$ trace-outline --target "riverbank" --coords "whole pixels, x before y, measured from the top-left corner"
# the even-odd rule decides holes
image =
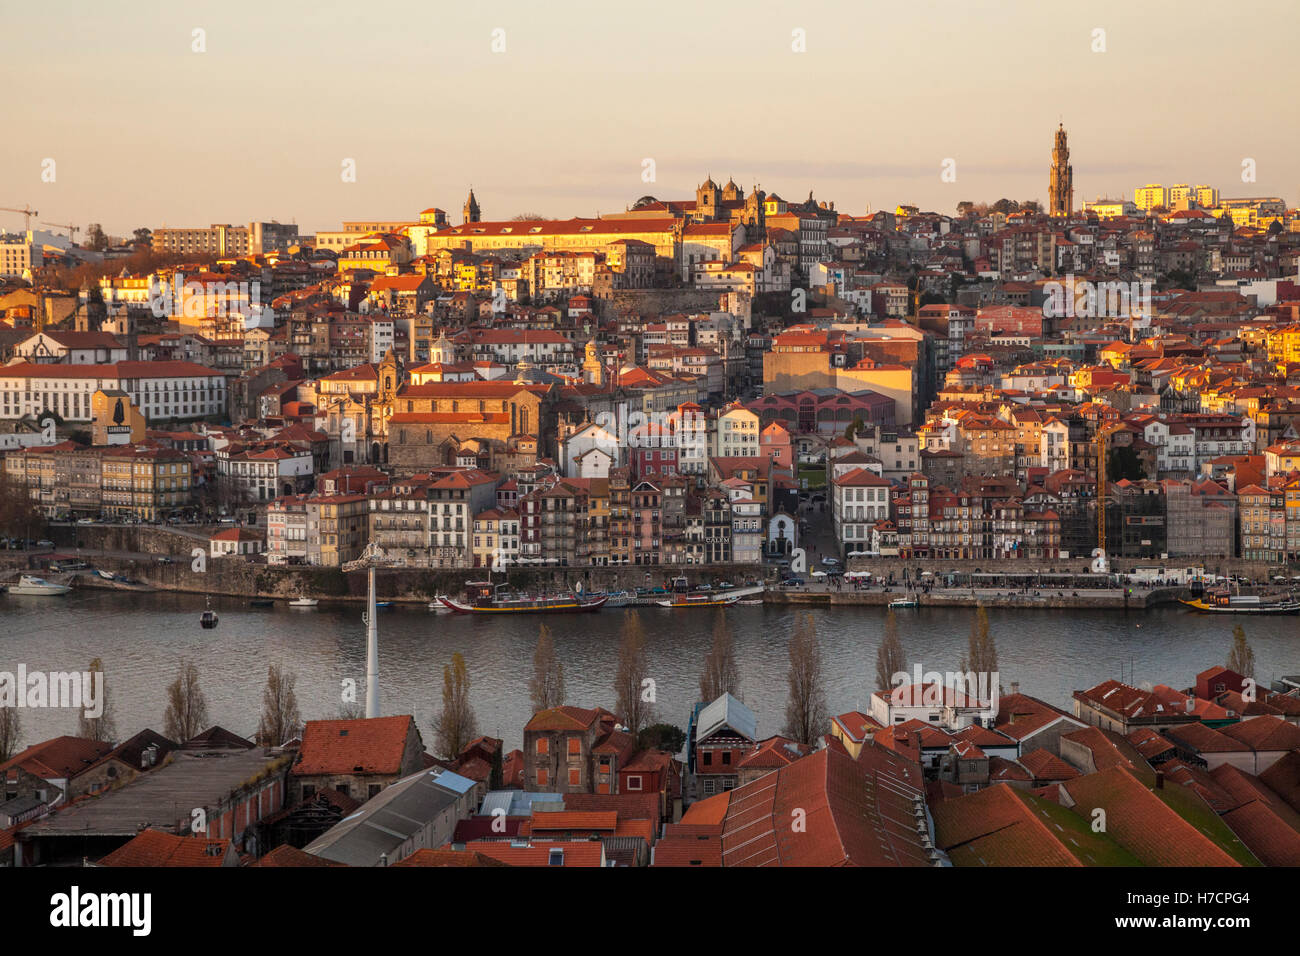
[[[364,603],[366,575],[315,568],[267,568],[236,559],[214,559],[200,572],[188,566],[82,553],[91,569],[68,573],[43,573],[47,579],[79,588],[131,593],[164,591],[250,599],[290,600],[301,595],[338,603]],[[1107,588],[1068,590],[1052,589],[940,588],[909,590],[899,587],[841,588],[820,584],[785,590],[770,578],[763,592],[749,597],[769,605],[796,605],[828,607],[884,607],[901,598],[918,600],[918,608],[968,608],[982,605],[989,608],[1038,609],[1144,610],[1190,598],[1190,592],[1182,588]],[[440,572],[383,569],[377,573],[377,598],[394,604],[423,605],[439,593],[458,594],[466,580],[482,579],[483,570]],[[590,573],[600,569],[565,569],[511,573],[511,582],[522,588],[566,589],[579,584],[588,592],[635,588],[624,576]],[[695,585],[716,580],[716,576],[699,572],[684,575]],[[132,579],[134,584],[101,578],[95,568]],[[0,580],[16,580],[23,567],[0,572]],[[737,588],[756,587],[742,579]],[[240,572],[258,569],[252,576]]]
[[[897,599],[916,599],[918,608],[899,609],[898,613],[909,613],[929,607],[967,608],[979,605],[991,608],[1048,609],[1141,610],[1175,603],[1190,596],[1189,591],[1179,588],[1144,589],[1102,589],[1071,591],[1047,590],[1014,591],[991,589],[932,589],[928,593],[895,589],[861,590],[814,590],[768,591],[764,596],[765,603],[777,604],[834,606],[887,606]]]

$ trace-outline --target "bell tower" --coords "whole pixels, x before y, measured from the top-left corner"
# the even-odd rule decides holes
[[[1054,217],[1067,217],[1073,214],[1073,206],[1072,167],[1069,162],[1069,151],[1066,132],[1063,128],[1063,124],[1059,124],[1055,136],[1049,180],[1049,214]]]

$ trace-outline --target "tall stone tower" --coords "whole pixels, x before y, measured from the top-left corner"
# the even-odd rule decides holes
[[[479,206],[471,188],[466,202],[463,209],[463,223],[472,223],[479,222],[481,214]]]
[[[1072,167],[1069,163],[1069,150],[1067,142],[1067,133],[1060,123],[1055,135],[1055,143],[1052,153],[1052,162],[1049,181],[1049,215],[1056,217],[1067,217],[1072,215],[1073,190],[1072,181]]]

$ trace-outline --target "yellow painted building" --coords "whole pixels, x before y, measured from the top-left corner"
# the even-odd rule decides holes
[[[131,446],[103,450],[101,487],[104,515],[114,517],[133,516],[145,521],[157,520],[191,503],[193,488],[193,467],[189,456],[182,452],[169,449]]]

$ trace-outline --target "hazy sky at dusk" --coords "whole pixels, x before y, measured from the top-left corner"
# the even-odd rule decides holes
[[[261,219],[296,220],[306,232],[337,227],[341,219],[407,218],[435,204],[457,221],[471,182],[487,220],[534,212],[557,218],[621,210],[641,195],[688,198],[707,173],[799,200],[810,191],[852,214],[907,202],[949,213],[959,200],[1045,199],[1052,133],[1061,118],[1070,134],[1076,203],[1150,182],[1216,184],[1225,196],[1281,195],[1294,205],[1300,185],[1300,151],[1295,100],[1300,71],[1294,49],[1300,3],[1274,2],[923,2],[607,2],[381,3],[280,0],[128,3],[6,4],[0,11],[0,204],[37,207],[42,220],[86,225],[97,220],[116,235],[140,225],[194,226]],[[940,181],[940,163],[951,156],[957,163],[957,182]],[[1257,183],[1241,183],[1242,158],[1257,160]],[[342,159],[356,159],[357,182],[340,181]],[[206,29],[207,53],[190,52],[195,27]],[[1107,53],[1092,53],[1092,30],[1105,28]],[[57,182],[41,182],[41,161],[57,161]],[[793,29],[806,30],[807,53],[791,52]],[[657,182],[640,181],[645,157],[657,161]],[[492,30],[505,29],[506,52],[492,53]],[[21,229],[22,217],[2,212],[0,229]]]

